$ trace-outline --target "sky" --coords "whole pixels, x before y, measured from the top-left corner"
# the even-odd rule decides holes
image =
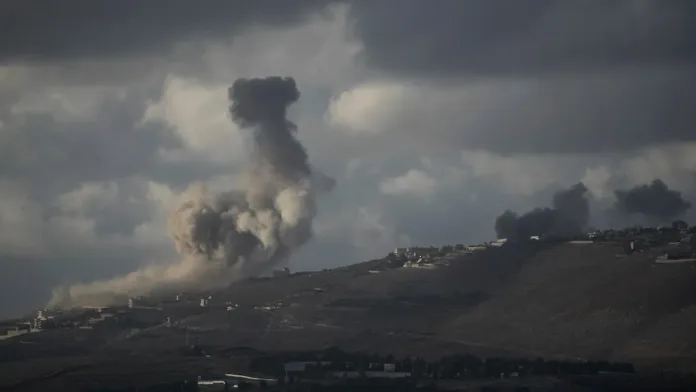
[[[178,257],[165,225],[179,193],[198,180],[215,190],[226,191],[250,156],[250,139],[229,119],[227,90],[238,77],[290,76],[296,80],[301,98],[288,111],[313,166],[337,181],[332,193],[320,196],[313,238],[286,262],[292,270],[324,269],[380,257],[396,246],[484,242],[495,238],[494,219],[506,209],[522,212],[551,203],[553,193],[582,181],[587,186],[593,227],[645,222],[645,218],[615,210],[615,191],[650,185],[656,178],[689,201],[696,201],[696,11],[696,3],[688,0],[570,0],[468,0],[302,1],[242,0],[233,2],[161,0],[102,3],[80,0],[65,3],[6,0],[0,8],[0,318],[18,315],[47,302],[53,286],[121,276],[142,266],[176,261]],[[696,218],[690,208],[681,217]]]

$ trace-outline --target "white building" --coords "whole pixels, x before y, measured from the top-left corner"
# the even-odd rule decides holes
[[[495,247],[499,247],[503,245],[507,242],[507,238],[502,238],[504,239],[498,239],[490,243],[490,245]]]
[[[37,314],[36,318],[42,320],[52,319],[57,316],[60,315],[60,311],[54,310],[45,309],[37,310]]]
[[[138,296],[140,297],[129,298],[128,301],[128,306],[130,309],[141,308],[147,308],[151,307],[146,298],[142,296]]]
[[[410,253],[410,248],[405,247],[401,248],[402,247],[398,247],[394,249],[394,255],[398,257],[404,256],[409,253]]]

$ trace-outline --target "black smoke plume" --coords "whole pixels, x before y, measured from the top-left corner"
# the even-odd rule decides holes
[[[655,179],[649,184],[640,185],[627,190],[619,190],[615,191],[615,206],[618,211],[625,214],[640,214],[651,219],[663,222],[667,222],[679,217],[685,213],[691,208],[691,203],[683,199],[681,192],[669,189],[667,185],[660,179]]]
[[[577,183],[569,188],[555,193],[552,200],[552,207],[536,208],[520,216],[514,212],[506,209],[495,221],[495,230],[498,238],[506,238],[514,241],[528,238],[532,236],[550,236],[570,237],[581,234],[588,225],[590,215],[589,202],[586,197],[587,189],[583,183]]]

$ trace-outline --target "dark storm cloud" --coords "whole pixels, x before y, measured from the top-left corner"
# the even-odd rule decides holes
[[[678,64],[694,63],[696,59],[696,3],[688,0],[663,1],[659,0],[573,1],[551,0],[532,0],[521,2],[502,0],[442,0],[435,2],[415,0],[354,2],[353,12],[356,22],[356,31],[363,40],[365,60],[371,65],[390,71],[434,75],[444,74],[533,74],[602,68],[619,65]]]
[[[628,151],[659,144],[696,141],[692,126],[696,118],[696,113],[691,109],[696,99],[696,72],[692,69],[664,67],[638,70],[602,75],[587,74],[581,77],[565,78],[549,78],[537,83],[529,83],[519,90],[499,91],[496,102],[499,115],[488,117],[479,130],[462,129],[450,136],[464,142],[468,145],[505,153],[525,152],[536,153],[584,153]]]
[[[667,185],[660,179],[656,179],[650,184],[640,185],[627,190],[619,190],[615,191],[616,201],[615,206],[618,211],[625,214],[641,214],[651,219],[655,219],[664,222],[683,216],[691,207],[691,203],[683,198],[681,192],[669,189]]]
[[[696,120],[692,107],[696,93],[696,3],[688,0],[666,1],[591,0],[585,1],[536,0],[520,2],[499,0],[395,1],[355,1],[351,12],[355,23],[354,30],[363,42],[362,58],[372,69],[381,70],[386,77],[414,79],[451,93],[449,101],[442,100],[430,107],[404,114],[393,130],[421,145],[443,145],[469,149],[481,149],[503,154],[532,153],[607,153],[633,150],[662,144],[696,141],[692,125]],[[427,133],[419,132],[422,127],[433,129]],[[446,115],[433,119],[442,110]]]
[[[309,11],[316,11],[331,3],[351,3],[356,32],[365,44],[364,55],[369,64],[391,71],[438,73],[518,73],[591,68],[616,65],[693,63],[696,59],[696,4],[688,0],[646,0],[584,1],[532,0],[521,2],[498,0],[442,0],[435,2],[412,0],[365,1],[353,0],[307,0],[285,1],[263,0],[213,1],[155,0],[145,3],[133,0],[105,3],[86,0],[61,1],[7,0],[0,5],[0,59],[59,60],[81,57],[103,57],[160,53],[171,48],[174,43],[189,39],[229,37],[236,32],[255,23],[278,25],[300,23]]]
[[[389,110],[398,110],[398,115],[384,121],[386,125],[375,121],[369,123],[377,132],[367,133],[365,151],[378,148],[381,144],[373,142],[377,137],[381,143],[393,143],[394,138],[409,142],[396,145],[389,150],[407,145],[414,146],[420,151],[430,147],[472,151],[483,150],[506,156],[514,155],[559,154],[632,153],[640,149],[673,143],[696,142],[696,134],[693,130],[696,117],[692,102],[696,102],[696,66],[691,69],[663,68],[637,69],[624,73],[590,74],[532,79],[492,79],[448,86],[443,88],[413,88],[406,84],[404,97],[398,106],[388,100],[384,101]],[[389,111],[379,108],[365,116],[368,122],[373,117],[379,117]]]
[[[148,55],[165,52],[177,42],[192,39],[229,36],[235,32],[254,23],[267,23],[274,26],[300,22],[307,11],[319,9],[328,2],[320,0],[277,1],[271,0],[200,1],[170,0],[97,2],[88,0],[57,1],[7,0],[0,3],[0,59],[43,60],[62,60],[85,57],[105,57],[143,54]]]
[[[512,240],[525,239],[531,236],[547,235],[570,236],[581,234],[586,228],[589,222],[590,215],[589,202],[586,196],[588,190],[583,183],[578,183],[569,188],[558,191],[553,195],[552,207],[536,208],[520,216],[509,210],[502,213],[495,221],[495,230],[498,238],[507,238]]]

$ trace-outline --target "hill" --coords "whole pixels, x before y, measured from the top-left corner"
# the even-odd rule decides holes
[[[653,363],[696,360],[696,338],[689,330],[696,318],[696,270],[693,263],[656,264],[650,252],[623,257],[621,248],[610,244],[554,244],[530,242],[526,244],[512,244],[461,257],[448,267],[431,270],[400,268],[371,273],[382,261],[378,260],[338,269],[286,277],[245,281],[212,295],[212,301],[236,303],[240,308],[228,313],[222,307],[196,310],[198,314],[181,318],[181,325],[200,332],[201,344],[250,346],[263,350],[313,349],[333,345],[349,349],[361,349],[402,354],[439,355],[449,352],[473,351],[486,355],[532,355],[550,357],[629,360]],[[269,305],[267,310],[252,308]]]
[[[149,320],[146,328],[115,326],[93,331],[43,332],[30,334],[0,342],[0,353],[5,361],[69,355],[61,352],[63,345],[82,356],[87,354],[104,357],[119,355],[178,357],[183,346],[194,342],[212,357],[228,357],[236,350],[315,350],[333,346],[349,351],[363,351],[432,357],[467,352],[482,356],[503,356],[628,361],[644,367],[696,369],[696,336],[691,332],[696,320],[696,271],[694,263],[658,264],[653,251],[625,256],[621,247],[613,244],[580,244],[531,242],[493,247],[451,261],[449,266],[429,270],[414,268],[385,268],[387,260],[376,260],[331,270],[240,282],[224,290],[205,294],[210,300],[209,307],[201,307],[198,293],[189,302],[163,303],[160,309],[130,311],[132,320]],[[78,351],[79,342],[89,342]],[[169,317],[169,326],[160,322]]]
[[[267,313],[265,330],[252,342],[255,347],[296,349],[329,344],[397,353],[441,355],[450,352],[466,350],[491,355],[534,355],[550,357],[627,360],[653,364],[696,363],[696,339],[690,329],[696,320],[696,270],[693,263],[657,264],[651,252],[624,256],[620,247],[610,244],[548,244],[532,242],[489,249],[463,257],[447,267],[431,270],[400,268],[373,274],[368,272],[378,261],[316,274],[240,284],[220,293],[225,299],[242,302],[284,302],[283,307]],[[327,287],[319,294],[309,291],[316,287]]]

